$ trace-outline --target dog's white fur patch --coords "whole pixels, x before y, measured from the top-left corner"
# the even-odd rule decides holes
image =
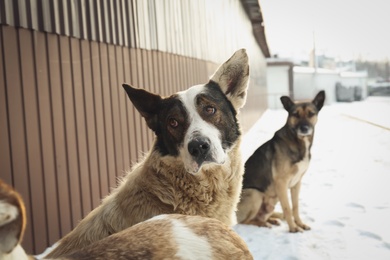
[[[146,222],[160,220],[164,220],[169,219],[169,218],[168,214],[161,214],[159,215],[158,215],[146,220],[147,221],[143,221]]]
[[[8,203],[7,201],[1,200],[0,203],[0,226],[2,226],[16,219],[19,215],[19,211],[17,207],[13,205]]]
[[[222,144],[220,132],[215,126],[203,120],[197,111],[195,102],[196,100],[196,96],[204,91],[205,87],[204,85],[196,85],[184,91],[178,93],[180,99],[184,105],[188,113],[189,127],[186,133],[184,138],[183,145],[179,150],[179,155],[184,163],[187,171],[194,174],[199,171],[200,167],[193,159],[187,148],[189,142],[191,142],[195,134],[209,138],[210,142],[210,150],[214,163],[220,164],[224,164],[226,160],[227,155],[223,149]]]
[[[186,226],[183,222],[179,220],[171,219],[171,222],[173,226],[173,234],[175,241],[178,246],[178,250],[176,256],[180,259],[191,260],[195,260],[212,259],[212,249],[209,243],[206,238],[199,236]]]
[[[308,131],[304,133],[303,133],[299,128],[297,132],[298,134],[299,135],[303,137],[312,135],[313,133],[313,129],[314,131],[313,127],[309,127]]]
[[[38,255],[35,255],[34,258],[39,259],[45,259],[47,255],[53,251],[59,244],[58,240],[57,242],[50,247],[46,248],[44,252]]]
[[[308,138],[309,137],[304,137],[303,139],[305,143],[305,148],[306,148],[304,157],[300,162],[296,163],[298,169],[297,172],[291,180],[289,184],[289,188],[294,187],[302,177],[304,173],[305,173],[308,167],[310,162],[309,155],[309,150],[310,142]]]
[[[1,255],[1,252],[0,255],[0,259],[5,260],[27,260],[29,259],[27,255],[21,245],[19,245],[21,244],[17,245],[11,253],[5,255]]]

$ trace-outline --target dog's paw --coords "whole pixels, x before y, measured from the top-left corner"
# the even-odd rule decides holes
[[[267,222],[265,222],[261,220],[255,218],[255,219],[249,221],[244,224],[248,224],[253,225],[260,227],[272,228],[272,225]]]
[[[298,226],[304,230],[310,230],[311,229],[310,226],[307,225],[302,222],[298,222],[296,223],[297,225]]]
[[[263,226],[264,227],[268,228],[272,228],[272,225],[270,223],[266,222],[265,222]]]
[[[302,229],[306,230],[310,230],[311,229],[310,226],[307,225],[302,223],[300,226]]]
[[[300,227],[296,225],[294,226],[289,227],[289,231],[290,233],[294,233],[303,232],[303,229]]]
[[[266,221],[269,223],[273,225],[279,226],[280,224],[279,220],[275,218],[270,218]]]

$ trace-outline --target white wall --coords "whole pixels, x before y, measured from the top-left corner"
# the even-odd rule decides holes
[[[341,81],[340,77],[338,73],[334,71],[322,69],[317,69],[317,71],[313,68],[294,67],[294,96],[296,100],[309,100],[314,98],[317,93],[321,90],[325,90],[326,94],[326,104],[330,104],[336,102],[335,83]]]
[[[280,65],[276,66],[267,66],[267,84],[268,108],[275,109],[283,108],[283,107],[280,101],[280,97],[284,95],[289,95],[289,81],[288,74],[289,66],[285,65],[285,66]]]
[[[340,73],[336,71],[318,68],[316,72],[314,68],[302,67],[294,67],[294,81],[293,86],[295,99],[300,100],[311,99],[315,96],[318,91],[322,90],[326,90],[326,104],[330,104],[336,102],[336,91],[335,86],[337,82],[340,82],[343,86],[348,88],[358,86],[362,88],[362,97],[363,99],[367,97],[367,72],[342,72]]]
[[[293,92],[295,100],[312,100],[320,90],[325,90],[326,94],[326,99],[325,104],[331,104],[336,102],[336,83],[339,82],[345,87],[353,87],[358,86],[362,88],[362,97],[363,99],[367,97],[367,72],[337,72],[337,71],[320,68],[315,69],[310,67],[303,67],[295,66],[293,69]],[[268,107],[272,109],[276,109],[283,108],[279,98],[283,95],[289,95],[289,83],[288,72],[289,66],[283,65],[272,66],[268,65],[267,70],[267,85]]]

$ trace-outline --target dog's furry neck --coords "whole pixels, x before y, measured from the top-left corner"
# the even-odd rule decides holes
[[[213,163],[202,166],[198,173],[194,174],[187,172],[182,161],[176,157],[167,155],[162,157],[158,150],[152,150],[146,157],[142,164],[134,167],[144,167],[148,174],[155,175],[149,177],[155,177],[162,183],[167,183],[167,187],[171,186],[176,187],[170,192],[175,193],[185,192],[193,199],[203,203],[209,204],[212,200],[216,190],[221,190],[228,187],[231,180],[235,175],[237,168],[240,168],[238,152],[239,142],[237,142],[231,151],[227,152],[238,158],[233,160],[230,158],[233,156],[228,156],[229,159],[222,165],[215,164]],[[194,184],[196,184],[196,193],[191,194],[191,190],[195,189]],[[225,183],[226,187],[221,187],[221,183]],[[181,206],[179,205],[174,205],[175,209]],[[164,195],[166,196],[166,191],[164,191]]]
[[[274,134],[278,136],[281,138],[281,139],[291,141],[289,142],[293,141],[297,144],[299,144],[304,143],[303,139],[307,137],[311,144],[312,143],[314,135],[314,131],[315,131],[313,128],[313,132],[309,135],[300,137],[297,132],[296,130],[291,127],[286,123],[286,125],[285,125]]]
[[[215,208],[220,201],[215,197],[220,195],[225,198],[230,198],[224,203],[231,204],[228,208],[235,211],[236,200],[238,203],[238,195],[232,195],[239,192],[233,183],[241,182],[243,167],[239,150],[239,139],[229,152],[229,159],[223,165],[211,164],[203,166],[198,173],[194,174],[188,173],[185,169],[183,164],[177,157],[171,156],[163,156],[156,150],[152,149],[146,156],[142,162],[134,166],[131,172],[125,176],[118,188],[113,191],[113,193],[122,193],[124,197],[133,192],[126,189],[129,183],[137,183],[136,187],[143,192],[150,194],[153,198],[166,204],[166,208],[162,210],[159,214],[166,213],[175,213],[208,216],[208,217],[215,216]],[[231,225],[231,216],[226,216],[219,219],[227,224]],[[120,205],[122,209],[131,208],[131,205]],[[137,223],[137,220],[132,220],[128,224],[132,225]],[[131,204],[130,199],[120,201],[127,201]],[[111,194],[107,199],[114,196]]]
[[[304,137],[299,137],[296,131],[290,127],[286,124],[285,126],[280,129],[275,133],[275,137],[280,139],[284,142],[286,143],[285,148],[293,159],[291,163],[295,163],[300,161],[304,158],[307,148],[309,154],[309,159],[311,156],[310,151],[312,144],[314,133],[314,129],[311,135],[308,135]],[[306,139],[309,141],[309,146],[307,147],[306,142],[303,140]]]

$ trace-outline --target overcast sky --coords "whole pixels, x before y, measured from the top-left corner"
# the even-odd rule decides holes
[[[390,0],[259,0],[265,23],[266,35],[271,54],[279,54],[280,57],[307,58],[313,47],[313,33],[315,40],[317,53],[324,54],[342,59],[347,59],[361,57],[367,60],[383,60],[390,59]]]

